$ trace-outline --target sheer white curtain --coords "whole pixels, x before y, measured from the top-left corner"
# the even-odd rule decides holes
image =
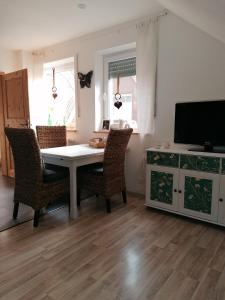
[[[154,119],[156,96],[156,80],[157,64],[158,42],[158,17],[151,17],[151,18],[138,24],[137,25],[137,49],[136,47],[137,54],[136,58],[137,60],[136,70],[137,74],[137,89],[138,111],[138,128],[141,135],[153,134],[154,130]]]

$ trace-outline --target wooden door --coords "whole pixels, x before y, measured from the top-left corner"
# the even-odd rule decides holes
[[[8,141],[4,133],[4,127],[24,128],[28,128],[30,123],[29,112],[28,84],[27,69],[14,72],[6,74],[1,75],[1,87],[2,106],[3,108],[0,116],[2,117],[1,126],[1,142],[2,164],[2,174],[12,177],[14,176],[14,170],[13,159],[9,145]]]

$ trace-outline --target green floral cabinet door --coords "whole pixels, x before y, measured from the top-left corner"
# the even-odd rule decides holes
[[[208,214],[211,214],[212,198],[212,188],[213,184],[212,180],[206,179],[201,179],[193,177],[185,176],[185,180],[184,201],[184,206],[185,208]]]
[[[214,220],[218,204],[215,203],[215,199],[217,199],[219,191],[219,182],[218,175],[210,174],[197,174],[194,172],[189,171],[181,173],[180,182],[180,186],[182,207],[181,209],[183,212],[190,213],[194,216],[201,218]]]
[[[177,203],[176,198],[177,194],[173,191],[175,190],[178,183],[177,181],[178,179],[177,170],[175,169],[156,166],[152,166],[149,170],[149,196],[148,201],[149,199],[150,205],[156,207],[169,209],[176,210]]]
[[[218,223],[221,225],[225,226],[225,175],[222,175],[220,181],[220,192],[218,210]],[[225,159],[223,163],[224,165],[224,169],[225,167]],[[223,172],[225,173],[225,168]]]

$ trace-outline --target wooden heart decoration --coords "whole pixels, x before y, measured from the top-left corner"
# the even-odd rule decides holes
[[[122,102],[120,101],[116,101],[114,104],[114,106],[118,109],[122,106]]]

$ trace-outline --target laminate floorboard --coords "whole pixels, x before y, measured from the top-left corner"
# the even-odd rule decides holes
[[[144,197],[128,193],[128,204],[123,204],[120,195],[113,198],[112,213],[106,215],[103,201],[92,198],[81,202],[80,217],[76,220],[70,220],[68,216],[68,208],[57,210],[42,217],[38,228],[33,228],[32,221],[22,224],[0,233],[0,300],[7,300],[91,300],[96,299],[101,300],[134,300],[138,299],[163,300],[225,300],[225,230],[221,228],[150,209],[144,207]]]
[[[14,226],[28,220],[31,220],[33,217],[33,209],[25,205],[21,204],[20,207],[17,220],[13,220],[12,215],[14,203],[13,204],[14,188],[14,179],[3,176],[1,176],[1,171],[0,174],[0,231]]]

